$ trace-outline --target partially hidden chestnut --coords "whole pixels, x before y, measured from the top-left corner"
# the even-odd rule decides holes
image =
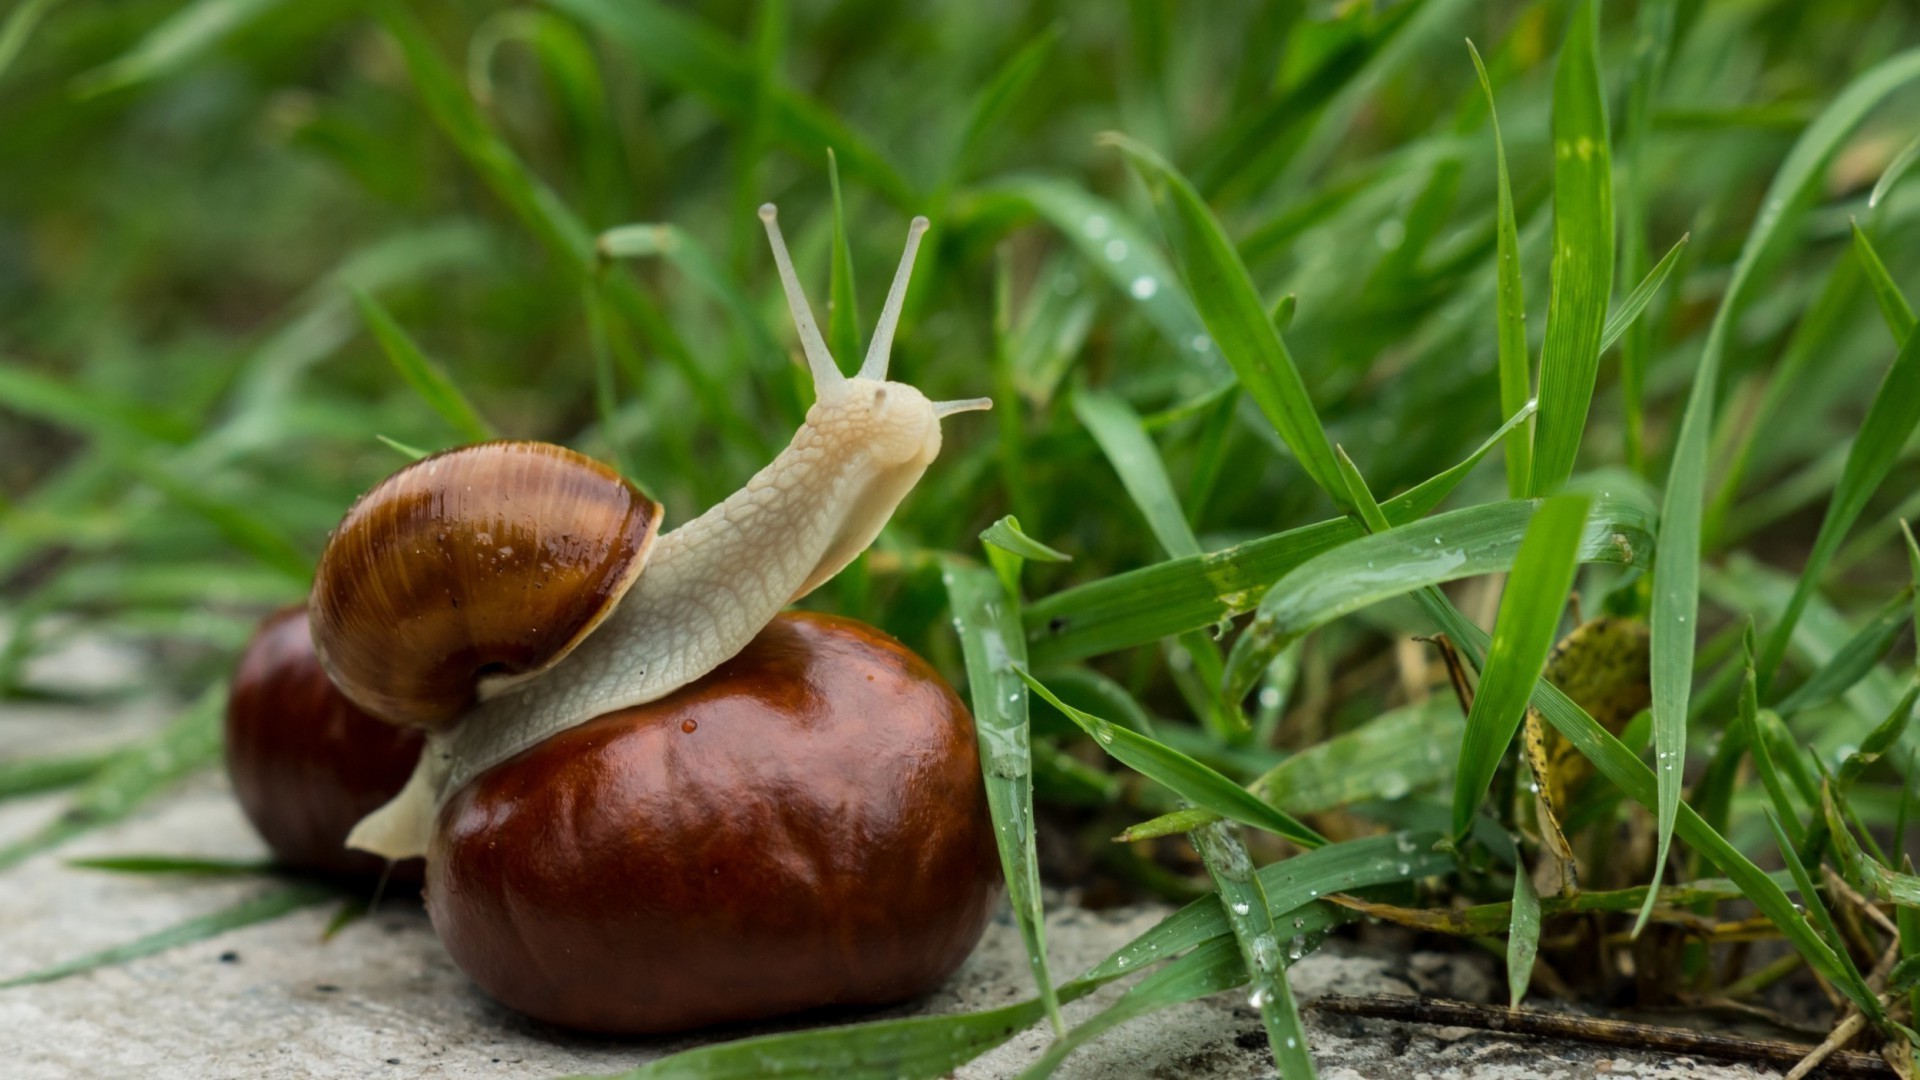
[[[788,612],[773,619],[743,650],[707,675],[662,699],[609,713],[549,737],[461,786],[441,810],[428,856],[427,903],[434,925],[453,958],[487,993],[527,1015],[562,1026],[611,1033],[667,1032],[817,1008],[887,1004],[925,993],[953,972],[978,942],[1001,884],[970,714],[927,662],[871,626],[835,616]]]
[[[313,649],[305,607],[295,606],[270,614],[257,629],[236,667],[225,719],[226,762],[234,792],[247,817],[281,863],[296,868],[336,874],[377,874],[387,865],[384,859],[345,847],[346,835],[361,818],[396,795],[414,770],[423,740],[421,733],[386,724],[362,712],[334,686]],[[396,878],[418,880],[422,869],[418,859],[394,864]]]

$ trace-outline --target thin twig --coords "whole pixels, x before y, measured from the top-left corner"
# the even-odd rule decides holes
[[[1808,1045],[1776,1040],[1764,1040],[1524,1008],[1514,1009],[1444,1000],[1397,996],[1351,997],[1334,995],[1303,1004],[1308,1008],[1343,1014],[1439,1026],[1465,1027],[1516,1035],[1545,1036],[1592,1044],[1672,1054],[1689,1054],[1784,1067],[1798,1061],[1811,1049]],[[1831,1075],[1854,1077],[1890,1077],[1896,1074],[1876,1055],[1843,1051],[1834,1053],[1824,1062]]]

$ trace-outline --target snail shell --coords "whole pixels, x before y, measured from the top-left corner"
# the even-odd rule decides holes
[[[435,731],[448,729],[479,700],[545,671],[565,656],[605,618],[640,575],[658,530],[662,509],[609,467],[563,447],[531,441],[495,441],[450,450],[420,460],[393,474],[359,499],[335,531],[318,566],[310,607],[313,640],[322,662],[343,693],[367,712],[396,724]]]

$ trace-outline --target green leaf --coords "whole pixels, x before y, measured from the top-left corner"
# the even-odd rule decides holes
[[[1380,507],[1388,521],[1395,524],[1406,523],[1424,516],[1445,499],[1487,454],[1505,438],[1510,444],[1513,437],[1527,435],[1521,428],[1537,411],[1537,403],[1526,399],[1517,411],[1464,460],[1400,495],[1386,500]]]
[[[1543,502],[1528,526],[1513,563],[1503,594],[1487,659],[1467,717],[1454,785],[1452,826],[1455,839],[1464,837],[1528,707],[1530,695],[1556,639],[1578,565],[1578,551],[1590,504],[1584,497],[1557,497]]]
[[[1102,751],[1195,804],[1235,821],[1283,836],[1304,847],[1321,847],[1327,840],[1283,811],[1265,803],[1217,771],[1160,742],[1066,704],[1022,668],[1014,668],[1018,675],[1038,694],[1095,739]]]
[[[1882,62],[1853,80],[1801,135],[1769,185],[1758,220],[1744,243],[1719,309],[1710,325],[1681,420],[1661,508],[1659,548],[1664,554],[1653,569],[1651,674],[1655,745],[1663,761],[1684,762],[1686,749],[1686,724],[1693,672],[1698,608],[1703,506],[1720,366],[1737,315],[1749,299],[1757,266],[1797,235],[1790,227],[1844,140],[1872,108],[1901,85],[1920,75],[1920,50],[1908,50]],[[1658,777],[1656,876],[1664,865],[1678,813],[1681,771],[1676,768]]]
[[[1496,153],[1497,202],[1496,253],[1498,360],[1501,410],[1510,416],[1519,416],[1524,407],[1533,412],[1532,376],[1525,323],[1525,306],[1517,229],[1507,162],[1490,80],[1477,50],[1470,40],[1467,45],[1488,105]],[[1532,428],[1512,432],[1507,439],[1506,462],[1509,496],[1524,497],[1532,466]]]
[[[1386,599],[1450,581],[1509,569],[1539,503],[1533,500],[1514,500],[1451,511],[1356,540],[1302,563],[1280,580],[1261,601],[1256,616],[1237,640],[1230,656],[1226,694],[1235,701],[1243,697],[1267,662],[1282,648],[1322,624]],[[1650,512],[1632,494],[1604,494],[1596,500],[1579,547],[1581,561],[1640,565],[1650,556]]]
[[[734,41],[707,22],[651,0],[552,0],[553,5],[630,50],[644,73],[685,88],[736,123],[752,122],[758,97],[753,51]],[[901,206],[913,204],[917,193],[888,160],[820,103],[782,84],[768,88],[770,113],[765,120],[770,135],[810,163],[824,146],[833,148],[841,164]]]
[[[1517,860],[1514,869],[1514,885],[1508,925],[1507,960],[1510,1007],[1518,1008],[1525,997],[1537,953],[1541,926],[1540,901],[1524,862]]]
[[[1920,335],[1910,335],[1878,388],[1847,454],[1845,470],[1828,504],[1827,511],[1787,607],[1768,636],[1760,658],[1759,669],[1763,694],[1781,663],[1796,622],[1846,534],[1889,472],[1920,421]]]
[[[1852,225],[1855,253],[1873,291],[1896,345],[1906,344],[1913,332],[1916,320],[1913,309],[1892,279],[1865,232],[1861,229],[1856,221]]]
[[[1844,970],[1851,974],[1851,983],[1858,985],[1870,995],[1853,963],[1830,913],[1815,887],[1808,870],[1795,850],[1786,846],[1790,840],[1771,810],[1764,812],[1772,831],[1782,859],[1794,881],[1796,890],[1800,893],[1807,921],[1817,928],[1838,963],[1844,965]]]
[[[1598,58],[1598,9],[1586,0],[1573,13],[1556,68],[1553,97],[1554,227],[1551,291],[1539,378],[1540,411],[1536,423],[1529,494],[1540,495],[1556,491],[1572,474],[1593,392],[1612,280],[1614,219],[1607,111]]]
[[[830,146],[827,151],[833,211],[833,223],[827,335],[831,353],[843,364],[864,356],[865,350],[859,313],[853,263],[837,157]]]
[[[377,301],[365,292],[354,290],[353,295],[363,319],[393,366],[410,388],[467,442],[478,442],[496,438],[494,431],[479,415],[440,365],[429,359],[406,332]]]
[[[1123,135],[1107,134],[1101,140],[1122,150],[1153,192],[1163,226],[1172,243],[1187,293],[1199,310],[1212,341],[1230,363],[1241,382],[1310,477],[1338,506],[1346,507],[1344,486],[1340,481],[1330,443],[1288,347],[1272,321],[1236,248],[1190,182],[1152,149]]]
[[[82,96],[94,96],[178,72],[238,30],[269,15],[284,0],[197,0],[178,10],[144,36],[132,50],[110,62],[81,75],[75,82],[75,91]]]
[[[0,848],[0,868],[7,867],[103,825],[123,819],[155,795],[216,758],[220,754],[225,687],[214,687],[155,735],[114,753],[71,798],[60,815],[41,829]]]
[[[1173,558],[1197,556],[1203,552],[1175,493],[1157,449],[1145,433],[1139,416],[1123,399],[1111,394],[1083,389],[1074,395],[1073,411],[1106,455],[1129,495],[1164,550]]]
[[[1030,968],[1056,1033],[1065,1031],[1047,958],[1041,888],[1035,848],[1032,800],[1029,702],[1017,666],[1024,661],[1026,651],[1016,607],[995,573],[950,555],[942,563],[943,579],[956,622],[966,663],[978,742],[991,815],[1012,909],[1026,947]]]
[[[1023,532],[1017,519],[1010,515],[1001,518],[980,534],[980,539],[987,544],[1029,561],[1058,562],[1071,561],[1071,557],[1029,536]]]
[[[1626,299],[1608,318],[1602,334],[1599,349],[1602,354],[1613,346],[1629,329],[1664,283],[1690,239],[1690,234],[1683,234]]]
[[[1888,869],[1860,848],[1841,811],[1831,785],[1822,785],[1821,805],[1826,825],[1833,840],[1838,860],[1850,882],[1874,898],[1909,908],[1920,908],[1920,878]],[[1904,704],[1910,709],[1913,701],[1909,698]],[[1790,867],[1796,859],[1789,853]]]
[[[1248,1003],[1260,1013],[1280,1076],[1292,1078],[1316,1076],[1299,1012],[1285,974],[1285,966],[1267,897],[1243,844],[1225,821],[1202,826],[1193,831],[1192,840],[1215,885],[1251,988]]]
[[[271,860],[216,859],[165,855],[126,855],[69,859],[67,865],[79,868],[130,874],[173,874],[191,876],[245,876],[269,873],[276,867]]]
[[[85,955],[0,982],[0,989],[47,982],[112,965],[116,965],[208,939],[233,930],[278,918],[291,912],[320,903],[338,896],[338,890],[328,885],[303,883],[280,886],[220,911],[192,918],[124,944]]]

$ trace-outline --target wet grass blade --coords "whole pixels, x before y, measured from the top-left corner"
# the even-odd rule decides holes
[[[1505,150],[1490,80],[1477,49],[1469,40],[1468,48],[1486,99],[1495,143],[1497,193],[1496,256],[1496,314],[1501,412],[1514,417],[1533,402],[1532,374],[1525,322],[1525,305],[1517,229]],[[1531,426],[1507,435],[1505,461],[1510,498],[1524,497],[1531,470],[1533,432]]]
[[[1572,474],[1592,398],[1600,352],[1599,344],[1611,295],[1614,221],[1607,109],[1598,58],[1598,6],[1587,0],[1574,9],[1555,71],[1552,114],[1554,158],[1554,238],[1550,299],[1539,376],[1540,411],[1536,421],[1529,495],[1555,492]]]
[[[355,290],[353,296],[364,321],[403,381],[463,439],[469,442],[485,441],[496,437],[492,427],[484,421],[441,366],[427,357],[417,344],[378,302],[365,292]]]
[[[225,697],[224,686],[211,689],[156,735],[117,752],[75,793],[60,816],[35,833],[0,848],[0,868],[10,866],[96,828],[125,818],[151,797],[218,757]]]
[[[1603,354],[1622,338],[1664,284],[1690,239],[1690,234],[1683,234],[1633,291],[1608,318],[1602,333],[1599,349]]]
[[[275,919],[290,913],[338,897],[338,889],[324,884],[298,883],[279,887],[212,914],[196,917],[121,945],[99,951],[0,982],[0,989],[48,982],[104,967],[121,964],[215,937],[233,930]]]
[[[1244,968],[1244,977],[1251,988],[1247,1003],[1259,1012],[1280,1077],[1292,1080],[1317,1076],[1297,1006],[1288,982],[1268,900],[1246,850],[1226,821],[1201,826],[1193,831],[1190,838],[1214,882]]]
[[[1332,447],[1287,345],[1269,315],[1236,248],[1192,184],[1154,150],[1125,136],[1110,134],[1101,139],[1123,151],[1152,192],[1189,296],[1199,311],[1214,344],[1228,360],[1243,385],[1311,479],[1340,507],[1347,508],[1346,493],[1333,457]]]
[[[1227,697],[1242,698],[1267,662],[1281,649],[1321,624],[1386,599],[1450,581],[1509,569],[1539,504],[1532,500],[1514,500],[1451,511],[1356,540],[1299,565],[1272,587],[1261,601],[1256,616],[1236,642],[1229,658]],[[1650,556],[1649,511],[1635,496],[1617,494],[1596,498],[1579,546],[1580,560],[1637,565]]]
[[[1404,524],[1424,516],[1445,499],[1487,454],[1504,439],[1511,447],[1513,437],[1527,435],[1522,427],[1537,411],[1537,403],[1528,399],[1505,423],[1484,441],[1464,460],[1400,495],[1386,500],[1379,508],[1391,524]]]
[[[1073,412],[1101,448],[1162,548],[1174,559],[1202,555],[1202,549],[1187,519],[1158,451],[1144,430],[1139,415],[1122,399],[1109,393],[1083,390],[1074,395]]]
[[[951,555],[943,563],[942,574],[964,651],[986,788],[1011,906],[1027,950],[1030,968],[1056,1033],[1064,1030],[1046,951],[1043,907],[1034,836],[1028,696],[1016,666],[1025,660],[1025,644],[1014,602],[994,572]]]
[[[1578,551],[1590,503],[1580,497],[1556,497],[1543,502],[1528,525],[1515,557],[1501,600],[1488,655],[1466,722],[1453,791],[1452,830],[1456,840],[1464,837],[1528,707],[1532,687],[1541,676],[1548,654],[1553,646],[1578,565]],[[1524,867],[1515,872],[1524,878]]]
[[[1891,277],[1868,237],[1856,221],[1852,225],[1855,254],[1873,292],[1896,345],[1904,345],[1913,333],[1916,319],[1913,309]]]
[[[1508,937],[1506,953],[1510,1007],[1517,1008],[1524,998],[1530,982],[1541,931],[1541,903],[1523,859],[1516,859],[1513,894],[1507,927]]]
[[[1326,839],[1285,812],[1264,802],[1219,772],[1156,740],[1066,704],[1022,669],[1015,669],[1030,688],[1096,740],[1100,748],[1110,756],[1200,807],[1218,813],[1222,817],[1279,835],[1310,848],[1325,845]]]
[[[1884,61],[1853,80],[1801,135],[1771,182],[1759,217],[1744,244],[1721,302],[1710,325],[1680,423],[1661,507],[1659,547],[1664,554],[1653,570],[1651,673],[1655,746],[1666,762],[1684,762],[1686,749],[1686,718],[1692,689],[1706,477],[1720,367],[1737,314],[1744,308],[1754,287],[1755,269],[1797,234],[1790,228],[1846,137],[1891,92],[1920,75],[1920,50],[1908,50]],[[1681,776],[1678,768],[1658,776],[1656,868],[1663,866],[1677,820]]]

